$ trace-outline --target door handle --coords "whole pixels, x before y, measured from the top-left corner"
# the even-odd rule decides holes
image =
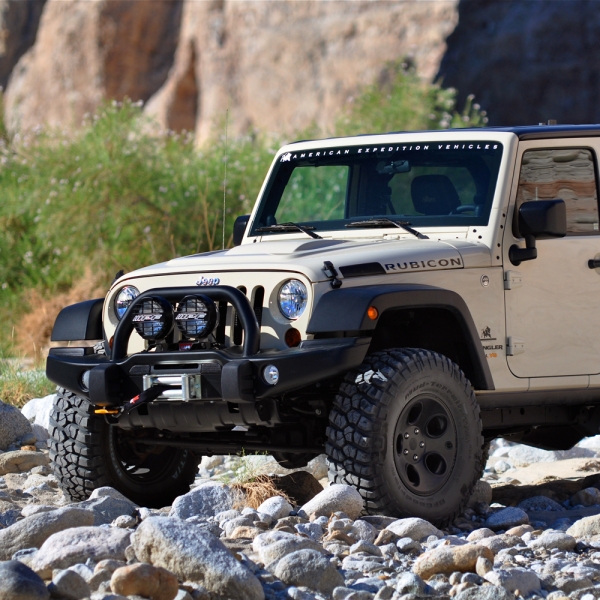
[[[591,270],[592,269],[600,268],[600,259],[590,259],[588,262],[588,266]]]

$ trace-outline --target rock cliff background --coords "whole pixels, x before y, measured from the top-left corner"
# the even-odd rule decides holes
[[[0,84],[6,87],[6,119],[11,131],[47,123],[71,128],[105,99],[141,99],[164,127],[195,131],[202,140],[214,124],[223,121],[227,108],[232,131],[239,133],[255,128],[279,132],[298,130],[314,124],[327,130],[343,105],[363,86],[385,78],[387,63],[411,55],[420,76],[431,81],[442,78],[445,86],[455,86],[463,97],[472,92],[490,115],[490,124],[525,124],[550,119],[575,123],[599,121],[599,46],[593,43],[600,32],[600,15],[594,0],[555,0],[551,2],[523,2],[519,0],[454,0],[401,2],[316,0],[301,1],[189,0],[0,0]]]

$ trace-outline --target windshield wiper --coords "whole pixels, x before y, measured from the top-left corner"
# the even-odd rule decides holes
[[[315,239],[323,239],[321,236],[313,232],[314,227],[310,226],[305,226],[290,222],[278,224],[262,227],[256,229],[256,232],[275,232],[282,231],[280,232],[291,231],[300,231],[306,234]]]
[[[402,229],[420,239],[429,239],[429,237],[410,227],[410,223],[405,221],[397,221],[384,217],[378,217],[361,221],[356,221],[345,225],[345,227],[387,227],[391,225]]]

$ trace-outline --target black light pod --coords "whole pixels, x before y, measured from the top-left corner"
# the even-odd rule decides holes
[[[218,324],[218,311],[216,303],[210,298],[204,295],[195,295],[191,296],[187,296],[180,302],[175,311],[175,322],[184,336],[189,339],[205,339],[214,331]]]
[[[166,338],[173,328],[173,310],[171,304],[164,298],[157,296],[145,299],[140,304],[135,307],[135,313],[132,319],[132,323],[137,333],[144,339],[152,341],[161,340]]]

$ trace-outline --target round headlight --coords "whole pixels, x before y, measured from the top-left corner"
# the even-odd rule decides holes
[[[215,302],[210,298],[204,295],[186,296],[179,304],[175,312],[175,322],[182,333],[185,337],[193,339],[202,339],[208,337],[214,330],[218,323],[218,311]]]
[[[133,301],[140,293],[138,289],[133,286],[125,286],[119,291],[115,300],[114,306],[115,314],[120,321],[121,319]]]
[[[278,296],[278,303],[281,313],[290,320],[294,320],[300,317],[303,313],[307,305],[308,295],[305,285],[299,280],[292,279],[288,281],[280,288]]]
[[[134,308],[135,313],[132,319],[133,326],[138,334],[143,338],[147,340],[153,340],[164,339],[171,332],[173,325],[173,319],[172,308],[169,302],[165,299],[161,297],[152,297],[144,300]]]

